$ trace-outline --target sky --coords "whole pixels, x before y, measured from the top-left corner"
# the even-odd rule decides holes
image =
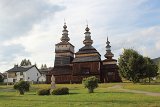
[[[93,42],[93,46],[99,51],[101,55],[101,59],[104,59],[105,50],[107,35],[110,42],[111,48],[115,59],[118,59],[124,48],[131,48],[137,50],[141,55],[147,56],[151,58],[155,58],[160,57],[160,0],[0,0],[0,72],[4,72],[11,68],[16,64],[20,63],[22,59],[26,58],[31,60],[32,64],[36,63],[40,68],[42,64],[47,64],[48,67],[53,67],[55,54],[54,52],[55,48],[55,44],[59,42],[61,37],[64,23],[64,19],[65,19],[69,32],[70,41],[75,47],[75,52],[77,52],[79,48],[83,47],[84,34],[87,23],[90,29],[91,35]]]

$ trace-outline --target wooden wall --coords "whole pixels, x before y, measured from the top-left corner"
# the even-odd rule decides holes
[[[90,74],[88,75],[100,74],[100,62],[86,62],[82,63],[73,63],[73,70],[72,75],[86,75],[82,73],[82,68],[89,68],[90,70]]]

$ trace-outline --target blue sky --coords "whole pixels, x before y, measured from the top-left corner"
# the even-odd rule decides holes
[[[25,58],[30,59],[33,63],[37,63],[39,67],[43,64],[47,64],[49,66],[53,66],[54,62],[54,45],[60,41],[64,19],[65,17],[69,32],[70,41],[75,47],[75,52],[83,46],[84,35],[86,24],[86,20],[87,18],[90,29],[92,38],[94,42],[93,45],[101,54],[104,60],[105,48],[105,42],[108,35],[112,47],[112,51],[115,55],[116,60],[122,52],[124,48],[132,48],[136,50],[140,53],[146,56],[153,58],[160,57],[160,0],[98,0],[0,0],[0,68],[1,66],[0,72],[3,72],[10,68],[15,64],[20,63],[21,60]]]

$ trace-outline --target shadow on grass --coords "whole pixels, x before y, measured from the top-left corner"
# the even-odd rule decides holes
[[[140,85],[160,85],[160,82],[156,82],[158,83],[140,83]]]
[[[23,97],[23,95],[15,95],[17,96],[13,95],[12,96],[10,95],[0,95],[0,100],[3,99],[4,100],[8,100],[12,99],[16,97]]]
[[[116,93],[123,94],[133,94],[135,93],[127,92],[95,92],[92,94],[96,93],[99,94],[97,93],[101,94],[105,93],[110,94],[118,94]]]
[[[71,92],[73,93],[69,93],[69,95],[79,94],[81,93],[75,93]]]
[[[35,93],[27,93],[27,95],[38,95]]]

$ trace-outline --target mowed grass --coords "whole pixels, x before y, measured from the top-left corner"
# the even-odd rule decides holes
[[[146,91],[153,92],[160,92],[160,84],[158,85],[159,84],[155,85],[151,85],[153,84],[149,85],[137,84],[127,83],[129,84],[123,84],[123,88],[127,89],[136,90]]]
[[[105,106],[114,107],[160,107],[160,97],[149,96],[142,94],[136,94],[125,92],[119,92],[118,90],[114,89],[108,89],[108,87],[111,87],[115,85],[121,85],[125,86],[130,85],[136,86],[139,84],[133,84],[127,83],[129,84],[121,83],[110,83],[106,84],[99,84],[99,88],[95,89],[95,93],[89,94],[88,95],[87,89],[84,88],[83,85],[79,84],[58,84],[55,86],[60,87],[67,87],[71,90],[69,95],[61,95],[57,96],[53,95],[45,96],[40,96],[36,95],[36,90],[43,88],[47,88],[51,86],[47,84],[36,85],[32,85],[31,90],[30,92],[25,93],[25,95],[18,95],[18,94],[12,87],[14,86],[0,86],[0,107],[107,107]],[[157,86],[158,88],[158,85],[154,85]]]

